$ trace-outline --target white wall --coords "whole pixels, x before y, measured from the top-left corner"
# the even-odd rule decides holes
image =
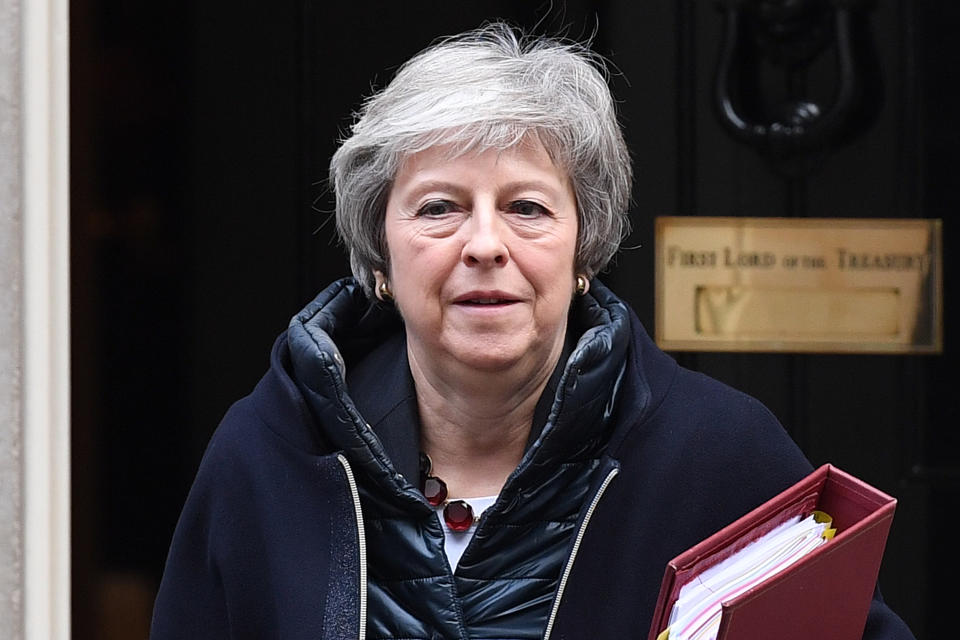
[[[20,39],[19,0],[0,0],[0,638],[22,638],[22,533],[21,464],[22,460],[21,345],[22,341],[21,322],[22,301],[21,296],[21,214],[22,202],[21,169],[21,100]]]

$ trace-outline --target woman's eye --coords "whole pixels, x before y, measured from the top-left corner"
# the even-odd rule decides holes
[[[456,206],[452,202],[444,200],[439,200],[435,201],[431,201],[426,203],[417,210],[417,216],[438,217],[447,214],[455,210]]]
[[[512,212],[522,216],[531,218],[549,214],[549,212],[544,206],[532,201],[521,200],[510,203],[508,209]]]

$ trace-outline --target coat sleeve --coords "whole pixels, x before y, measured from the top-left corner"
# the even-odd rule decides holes
[[[217,640],[231,638],[230,623],[223,582],[217,566],[213,546],[213,514],[218,510],[203,467],[191,490],[175,531],[154,609],[150,636],[152,640],[199,638]]]
[[[674,513],[666,512],[654,520],[673,522],[679,530],[693,533],[663,553],[657,572],[662,575],[663,562],[711,534],[812,472],[812,466],[775,417],[759,401],[702,376],[682,372],[675,391],[675,404],[665,408],[671,419],[661,419],[647,446],[651,456],[642,466],[652,470],[651,476],[670,488],[670,494],[677,499],[682,495],[682,508]],[[882,599],[879,589],[875,589],[863,634],[864,640],[913,640],[914,636],[906,625]],[[684,469],[697,468],[698,474],[686,474]]]
[[[717,486],[724,485],[720,478],[741,473],[732,486],[727,484],[726,494],[733,494],[732,487],[738,487],[754,495],[730,510],[729,498],[725,501],[727,513],[744,513],[812,471],[812,466],[775,417],[759,401],[739,393],[728,398],[724,405],[731,414],[726,420],[742,429],[729,439],[737,444],[736,451],[720,458],[714,455],[712,450],[707,450],[708,456],[733,470],[716,469],[711,477]],[[883,600],[879,588],[875,588],[863,635],[864,640],[914,640],[914,636],[904,622]],[[712,463],[707,458],[697,461],[696,466],[704,467]]]
[[[345,469],[335,454],[306,452],[281,437],[263,421],[252,403],[243,399],[229,410],[209,443],[174,534],[154,609],[151,632],[153,640],[196,638],[204,640],[258,640],[262,638],[307,639],[356,637],[361,614],[360,537]]]
[[[886,605],[882,598],[879,588],[876,588],[863,635],[864,640],[914,640],[914,636],[903,620]]]

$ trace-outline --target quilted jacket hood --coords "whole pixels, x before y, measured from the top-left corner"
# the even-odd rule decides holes
[[[422,506],[426,504],[419,492],[390,458],[382,443],[357,407],[347,390],[347,370],[389,337],[403,331],[402,322],[392,309],[368,300],[359,285],[350,277],[332,284],[291,320],[287,336],[293,378],[324,431],[321,436],[335,448],[344,450],[353,464],[358,465],[399,498]],[[624,368],[630,339],[630,318],[626,306],[601,283],[595,280],[588,295],[574,299],[568,322],[578,337],[562,370],[555,396],[551,400],[546,426],[527,452],[507,486],[522,473],[530,484],[536,484],[556,461],[576,456],[578,451],[593,447],[610,421]],[[649,389],[644,387],[639,395],[644,399],[649,398]]]

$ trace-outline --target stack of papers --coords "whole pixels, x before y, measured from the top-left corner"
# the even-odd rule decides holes
[[[797,516],[780,525],[734,554],[701,573],[681,588],[670,614],[668,632],[660,635],[671,640],[715,640],[721,619],[722,603],[742,594],[789,567],[831,538],[834,531],[829,516],[818,512],[805,517]]]

